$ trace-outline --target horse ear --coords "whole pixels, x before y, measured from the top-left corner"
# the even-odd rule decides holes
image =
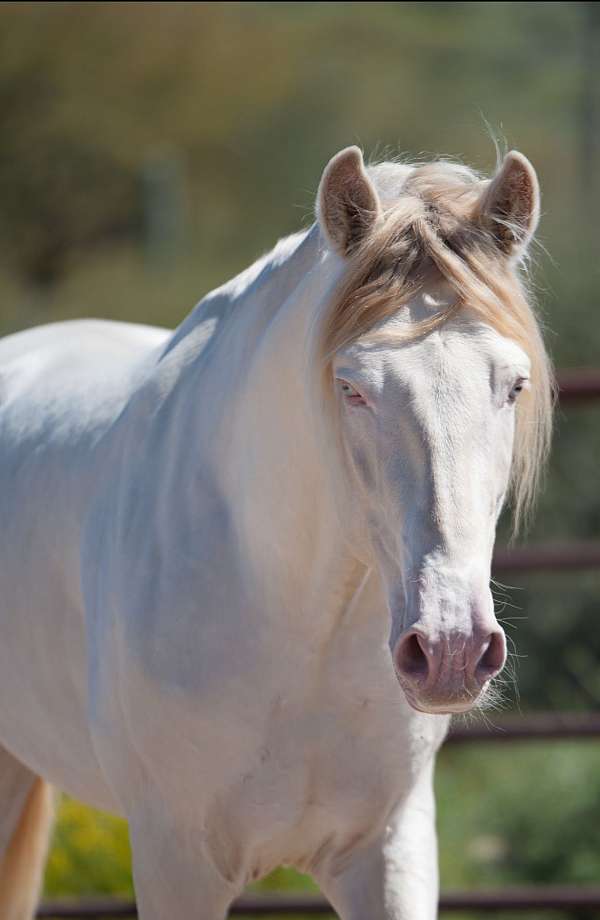
[[[486,189],[479,204],[479,216],[486,229],[490,230],[495,238],[500,249],[510,257],[517,258],[524,253],[538,225],[540,206],[539,186],[536,173],[528,159],[517,151],[510,151],[505,157],[499,170]]]
[[[361,242],[381,214],[381,204],[377,193],[365,170],[362,153],[358,147],[352,146],[341,151],[331,159],[324,171],[319,188],[317,200],[317,216],[322,230],[331,248],[343,256],[350,254]]]

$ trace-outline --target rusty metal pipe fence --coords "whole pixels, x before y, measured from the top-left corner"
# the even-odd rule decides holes
[[[480,891],[452,891],[441,893],[440,910],[447,913],[470,912],[486,913],[540,911],[569,912],[578,916],[592,916],[600,912],[600,886],[550,886]],[[595,740],[600,738],[600,713],[539,713],[531,716],[511,716],[499,718],[495,725],[454,726],[446,742],[447,745],[563,740]],[[494,556],[494,571],[535,572],[575,571],[600,569],[600,543],[572,543],[523,547],[516,550],[497,550]],[[322,897],[314,895],[266,895],[252,894],[240,898],[231,909],[231,915],[252,916],[333,915],[332,908]],[[111,898],[93,898],[78,901],[62,900],[48,901],[39,908],[36,917],[56,920],[107,920],[111,918],[136,918],[135,902]],[[600,371],[589,369],[562,371],[558,376],[558,395],[561,405],[584,405],[600,399]]]
[[[570,886],[558,886],[536,889],[519,888],[474,892],[452,892],[442,895],[440,902],[440,910],[449,913],[478,911],[485,912],[542,910],[547,911],[576,911],[578,915],[582,913],[595,912],[600,908],[600,887],[581,889]],[[334,916],[332,908],[319,896],[294,897],[286,895],[255,895],[243,898],[232,907],[230,914],[240,916],[278,916],[307,915]],[[41,909],[37,916],[55,920],[103,920],[107,918],[133,918],[137,916],[133,902],[119,902],[114,899],[94,900],[79,906],[65,902],[49,903]]]

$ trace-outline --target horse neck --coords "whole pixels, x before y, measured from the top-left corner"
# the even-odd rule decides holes
[[[339,277],[342,265],[319,251],[318,234],[313,230],[293,253],[258,285],[254,281],[244,302],[237,307],[239,326],[236,339],[230,345],[228,354],[248,353],[248,331],[259,329],[252,342],[249,359],[238,361],[243,372],[225,414],[224,437],[220,439],[219,480],[235,521],[236,532],[254,577],[259,579],[265,605],[302,605],[307,623],[316,609],[325,627],[328,610],[334,617],[351,599],[366,572],[345,546],[332,487],[332,472],[325,460],[318,415],[322,408],[315,400],[311,350],[317,317]]]
[[[155,460],[162,482],[157,499],[164,512],[162,519],[177,521],[178,540],[186,542],[197,538],[199,517],[218,512],[218,524],[228,536],[222,552],[224,565],[242,567],[248,594],[270,623],[281,622],[282,611],[302,622],[311,641],[328,630],[351,601],[366,572],[346,547],[333,494],[331,465],[325,462],[319,423],[320,406],[314,401],[309,359],[315,324],[344,266],[320,250],[318,230],[314,228],[303,237],[283,242],[273,253],[203,300],[169,341],[154,372],[149,400],[161,402],[156,424]]]

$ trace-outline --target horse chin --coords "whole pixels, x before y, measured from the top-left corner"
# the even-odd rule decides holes
[[[446,697],[439,695],[418,695],[409,688],[403,686],[405,696],[410,706],[419,713],[431,715],[453,715],[466,714],[481,705],[487,686],[487,684],[476,694],[466,692]]]

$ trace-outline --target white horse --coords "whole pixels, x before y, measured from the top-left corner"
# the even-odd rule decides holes
[[[551,374],[538,329],[517,271],[538,219],[538,186],[532,167],[520,153],[509,153],[491,182],[446,161],[414,166],[386,163],[367,169],[357,147],[334,156],[321,179],[314,227],[284,241],[244,273],[207,296],[176,331],[97,321],[58,323],[9,336],[0,343],[0,861],[1,920],[29,920],[35,907],[51,818],[47,782],[129,819],[139,916],[144,920],[196,917],[219,920],[248,882],[285,862],[313,875],[343,920],[426,920],[436,915],[437,880],[432,769],[450,717],[480,702],[505,660],[505,638],[494,617],[488,578],[497,516],[511,485],[518,514],[530,501],[549,438]]]

